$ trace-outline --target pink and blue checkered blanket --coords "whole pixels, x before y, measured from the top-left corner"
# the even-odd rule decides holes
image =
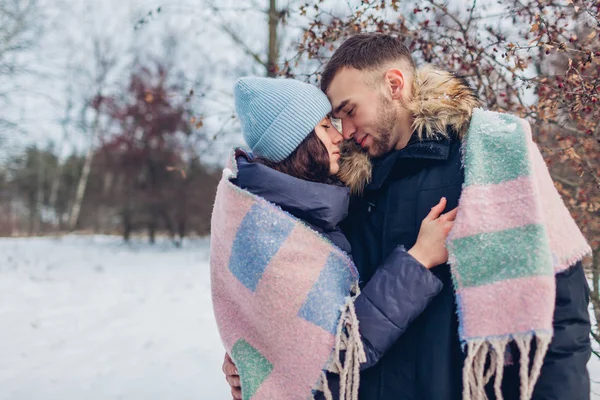
[[[299,220],[267,201],[235,186],[231,181],[238,174],[234,153],[230,158],[218,188],[211,223],[211,283],[214,312],[221,338],[228,353],[234,361],[239,371],[244,399],[266,399],[305,400],[312,397],[316,389],[323,389],[324,370],[333,370],[339,357],[340,343],[349,336],[346,324],[352,304],[352,292],[357,289],[358,274],[350,258],[326,239]],[[358,389],[358,382],[351,385]]]

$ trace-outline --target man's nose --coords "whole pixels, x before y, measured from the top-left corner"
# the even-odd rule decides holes
[[[356,131],[356,129],[352,122],[348,120],[343,120],[342,123],[342,134],[344,139],[347,140],[351,140],[354,135]]]

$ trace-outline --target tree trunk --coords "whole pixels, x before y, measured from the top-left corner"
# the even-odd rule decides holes
[[[95,140],[97,135],[100,116],[99,105],[96,109],[96,115],[93,123],[90,141],[81,175],[77,187],[75,198],[69,221],[69,228],[72,232],[75,230],[79,219],[81,208],[91,169],[95,147]]]
[[[178,241],[180,247],[182,243],[186,233],[186,223],[185,216],[181,215],[179,219],[178,217],[177,230],[177,231],[179,239]]]
[[[49,209],[54,212],[54,217],[53,221],[54,225],[54,229],[56,230],[60,229],[60,221],[61,217],[56,207],[62,172],[62,163],[59,161],[57,165],[56,172],[51,185],[50,195],[49,202]]]
[[[166,228],[169,233],[169,236],[172,242],[173,242],[177,247],[178,243],[176,239],[176,234],[174,225],[171,218],[168,213],[167,209],[166,209],[162,206],[160,213],[161,216]]]
[[[129,205],[125,205],[127,206],[124,208],[122,216],[123,220],[123,238],[125,242],[129,242],[131,236],[132,228],[131,209],[130,211]]]
[[[277,76],[277,64],[279,56],[279,47],[277,29],[280,19],[280,13],[278,9],[276,0],[270,0],[269,3],[268,22],[269,36],[267,62],[267,77],[273,77]]]
[[[148,230],[149,240],[150,244],[155,244],[156,232],[156,222],[154,216],[149,217],[151,218],[148,225]]]
[[[29,218],[28,235],[30,236],[34,236],[35,230],[35,222],[37,218],[37,210],[35,201],[30,196],[29,201]]]
[[[52,179],[49,201],[49,208],[55,213],[54,218],[55,230],[60,230],[61,224],[62,214],[58,212],[56,207],[58,199],[58,193],[60,186],[63,168],[64,163],[60,162],[60,157],[65,143],[68,137],[68,131],[67,127],[70,122],[70,112],[72,108],[72,104],[70,91],[64,117],[61,122],[62,130],[62,135],[58,146],[57,163],[55,174]]]
[[[32,233],[35,235],[39,234],[41,230],[41,213],[43,205],[44,193],[44,169],[42,153],[38,152],[36,161],[37,163],[37,173],[35,199],[33,207],[32,229]]]

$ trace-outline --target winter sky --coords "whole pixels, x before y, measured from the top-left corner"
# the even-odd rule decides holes
[[[252,51],[265,55],[267,31],[266,15],[261,11],[269,5],[267,0],[225,0],[213,1],[221,8],[218,13],[211,9],[212,0],[172,0],[162,1],[124,0],[38,0],[40,8],[39,22],[40,26],[39,42],[34,50],[19,54],[20,62],[32,71],[9,82],[0,82],[0,89],[8,88],[11,94],[7,102],[0,105],[0,116],[19,121],[20,131],[10,131],[9,149],[16,151],[25,144],[36,143],[42,147],[54,144],[61,156],[87,148],[90,139],[75,126],[71,126],[64,141],[60,122],[65,116],[69,98],[73,99],[74,105],[70,113],[73,120],[80,118],[79,111],[84,98],[94,91],[93,78],[95,74],[94,41],[100,43],[101,51],[118,61],[108,76],[105,90],[108,94],[125,85],[132,59],[140,54],[162,58],[166,55],[164,42],[169,35],[174,38],[175,45],[168,57],[178,72],[185,75],[190,88],[197,84],[196,96],[191,102],[197,115],[208,115],[205,126],[212,136],[219,131],[218,140],[213,141],[208,149],[199,149],[207,154],[221,154],[234,144],[242,143],[236,121],[232,117],[233,111],[232,86],[236,78],[246,75],[264,75],[264,70],[223,32],[221,25],[225,24],[241,36]],[[296,40],[302,21],[291,21],[291,27],[282,32],[283,49],[289,48],[292,41]],[[300,1],[278,1],[278,7],[295,7]],[[146,23],[135,30],[139,18],[146,18]]]

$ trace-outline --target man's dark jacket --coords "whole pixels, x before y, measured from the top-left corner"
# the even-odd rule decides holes
[[[460,160],[460,141],[456,139],[418,141],[414,136],[406,147],[374,161],[372,179],[363,196],[352,200],[349,215],[342,227],[352,246],[354,259],[361,275],[362,283],[368,282],[378,266],[400,242],[409,248],[415,243],[421,222],[442,196],[448,198],[447,211],[457,206],[464,178]],[[454,293],[449,267],[446,263],[431,270],[444,284],[441,292],[399,338],[375,366],[362,372],[359,400],[460,400],[462,389],[462,369],[464,357],[458,338],[458,324]],[[556,309],[554,316],[554,336],[532,399],[580,400],[589,399],[590,387],[586,364],[591,354],[589,335],[590,323],[587,311],[589,290],[580,262],[556,277],[557,287]],[[503,382],[504,399],[519,400],[518,364],[506,367]],[[372,329],[381,329],[381,322],[360,320],[361,333],[373,337]],[[517,349],[512,349],[513,359],[518,360]]]

